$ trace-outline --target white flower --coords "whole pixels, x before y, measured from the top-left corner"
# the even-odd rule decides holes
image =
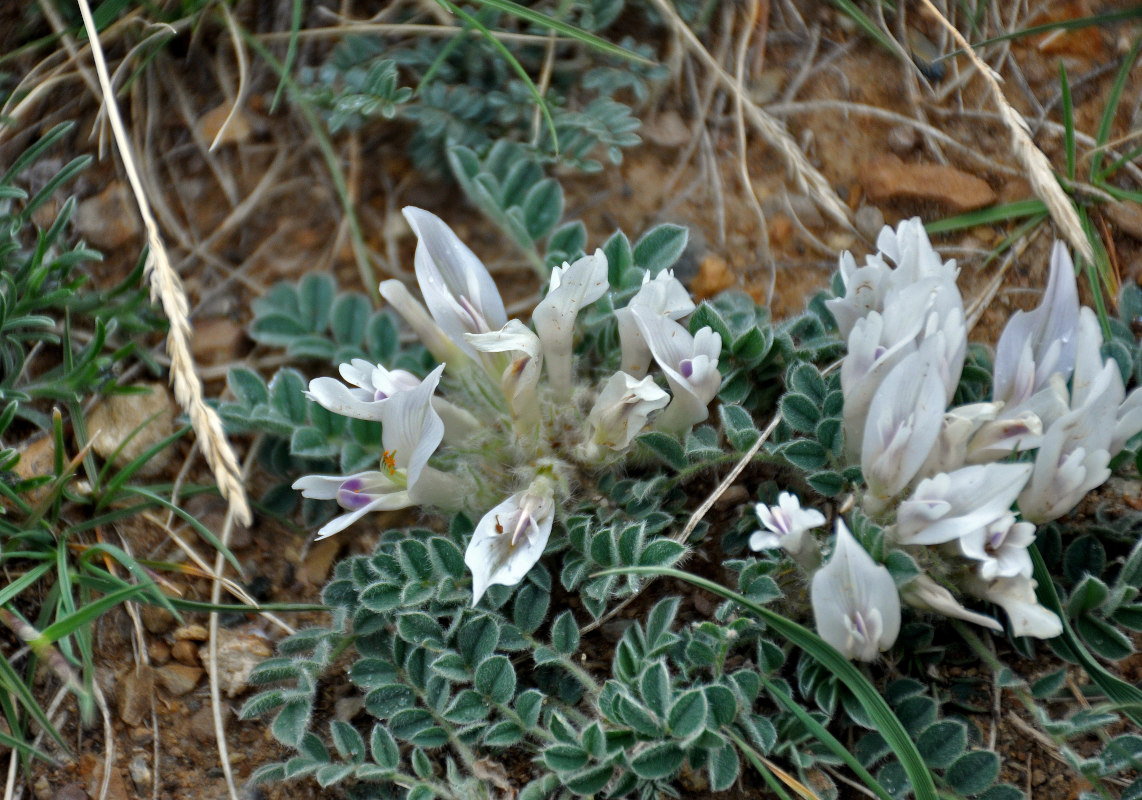
[[[1033,566],[1028,547],[1035,541],[1035,526],[1028,522],[1015,522],[1015,516],[1009,513],[991,524],[960,537],[959,546],[964,556],[980,562],[977,569],[979,576],[986,581],[999,577],[1031,577]]]
[[[538,384],[543,358],[540,352],[540,339],[519,320],[512,319],[499,331],[480,334],[465,334],[466,340],[476,349],[483,352],[508,352],[513,354],[512,359],[501,374],[501,387],[511,409],[513,418],[521,430],[531,431],[539,422]]]
[[[901,598],[906,604],[915,608],[940,614],[947,617],[961,619],[997,631],[1002,631],[1002,626],[991,617],[967,609],[960,604],[948,589],[940,585],[927,575],[922,574],[901,588],[900,592]]]
[[[406,370],[390,370],[362,359],[354,359],[339,366],[339,372],[350,387],[330,377],[320,377],[311,381],[306,396],[326,409],[342,416],[379,421],[383,419],[382,409],[392,395],[418,388],[422,381]],[[474,415],[433,394],[431,401],[433,408],[441,418],[445,427],[444,437],[450,441],[463,441],[477,429],[479,424]]]
[[[713,399],[721,385],[721,375],[717,368],[721,347],[721,336],[708,327],[701,328],[694,337],[681,325],[664,316],[652,316],[636,309],[633,315],[656,362],[662,370],[670,387],[672,399],[664,412],[658,416],[654,427],[675,434],[682,434],[708,417],[708,405]]]
[[[318,403],[328,410],[340,415],[368,420],[381,420],[381,407],[389,397],[400,392],[412,390],[419,386],[421,382],[415,375],[404,370],[388,370],[380,365],[375,365],[363,359],[354,359],[350,362],[339,365],[339,372],[352,389],[331,377],[319,377],[310,382],[306,397]]]
[[[1094,312],[1085,307],[1080,310],[1071,400],[1071,410],[1053,422],[1047,429],[1035,458],[1034,472],[1026,488],[1019,497],[1019,507],[1024,518],[1039,524],[1059,518],[1075,507],[1090,490],[1102,484],[1109,476],[1110,447],[1116,432],[1118,412],[1124,396],[1124,388],[1116,363],[1112,360],[1104,364],[1099,353],[1101,335]]]
[[[625,307],[615,311],[620,341],[622,370],[637,378],[645,375],[652,356],[650,349],[634,316],[636,310],[648,316],[660,316],[677,321],[694,311],[695,306],[683,284],[675,278],[672,270],[662,270],[651,280],[649,272],[644,273],[642,286]]]
[[[1142,430],[1142,388],[1137,388],[1130,393],[1119,407],[1116,417],[1116,423],[1113,437],[1110,448],[1110,453],[1115,456],[1123,449],[1127,441]]]
[[[1054,638],[1062,633],[1063,627],[1057,615],[1039,604],[1034,591],[1037,584],[1033,579],[1024,576],[1002,577],[989,581],[973,576],[968,582],[967,588],[973,593],[1002,607],[1008,615],[1013,636],[1029,636],[1042,639]]]
[[[870,491],[866,501],[871,511],[883,508],[891,498],[900,493],[916,475],[927,458],[941,430],[945,401],[945,389],[940,377],[936,357],[940,343],[938,334],[892,368],[874,396],[864,428],[861,450],[861,467]]]
[[[895,642],[900,628],[900,600],[893,579],[885,567],[877,564],[853,537],[842,520],[838,518],[833,552],[827,564],[816,572],[811,582],[811,599],[817,631],[822,638],[848,658],[870,662]]]
[[[470,363],[470,355],[460,348],[440,327],[432,318],[421,303],[415,299],[403,283],[395,278],[380,282],[379,293],[396,311],[411,328],[419,340],[438,362],[450,363],[461,368]]]
[[[930,545],[950,542],[988,527],[1009,515],[1011,505],[1030,477],[1033,466],[1025,463],[995,463],[967,466],[950,473],[942,473],[920,482],[909,499],[901,503],[897,514],[896,535],[898,543],[909,545]]]
[[[369,511],[398,509],[442,499],[447,504],[454,503],[455,490],[442,497],[439,476],[426,464],[444,437],[444,423],[432,406],[431,400],[445,366],[440,365],[415,387],[398,392],[377,403],[375,407],[382,425],[382,470],[347,476],[307,476],[295,481],[292,488],[301,490],[304,496],[320,499],[335,499],[350,512],[327,523],[319,532],[318,539],[337,533]]]
[[[922,478],[945,472],[951,472],[969,463],[976,464],[1001,460],[1011,454],[1038,446],[1042,432],[1042,426],[1038,417],[1030,411],[1024,411],[1010,418],[996,419],[1003,407],[1003,403],[976,403],[952,408],[945,412],[940,434],[927,459],[918,474]]]
[[[347,476],[332,476],[312,475],[303,477],[294,482],[291,488],[301,491],[304,497],[324,500],[333,499],[343,508],[349,511],[325,524],[318,532],[316,539],[322,539],[339,532],[369,512],[404,508],[414,505],[403,481],[397,480],[395,475],[388,472],[369,471]]]
[[[873,312],[882,313],[895,303],[893,296],[908,287],[926,281],[931,281],[949,288],[957,300],[959,296],[954,284],[958,273],[954,260],[943,262],[934,250],[918,217],[900,222],[896,230],[886,225],[877,239],[878,252],[867,257],[865,266],[858,268],[850,252],[841,253],[839,271],[846,290],[845,296],[828,301],[827,306],[837,322],[842,337],[848,339],[857,321]],[[889,268],[885,256],[895,262],[896,268]]]
[[[1051,376],[1057,373],[1066,381],[1075,365],[1076,347],[1076,330],[1079,314],[1079,304],[1072,261],[1066,248],[1061,242],[1056,242],[1051,254],[1049,282],[1040,305],[1031,312],[1019,311],[1013,314],[1001,334],[996,350],[993,385],[993,398],[1012,407],[1020,406],[1046,387]]]
[[[508,322],[504,305],[494,281],[480,260],[438,216],[415,207],[406,207],[402,211],[418,239],[414,260],[416,277],[428,309],[436,323],[457,346],[472,357],[476,354],[464,337],[464,333],[483,333],[500,329]]]
[[[634,438],[645,427],[650,414],[665,407],[670,400],[668,393],[656,385],[650,376],[638,380],[623,372],[617,372],[605,383],[587,418],[593,429],[590,441],[595,450],[602,447],[618,451],[626,449]],[[596,454],[589,454],[590,459]]]
[[[533,311],[532,320],[542,344],[550,385],[560,395],[568,393],[571,387],[571,371],[572,341],[576,317],[582,308],[593,303],[605,294],[609,287],[607,259],[600,248],[594,254],[553,269],[547,293]]]
[[[769,506],[763,503],[756,504],[755,511],[760,522],[768,531],[754,531],[749,540],[750,549],[758,550],[782,548],[803,566],[809,569],[816,567],[820,557],[814,540],[806,535],[808,531],[824,525],[826,521],[824,514],[815,509],[802,509],[798,497],[783,491],[778,498],[778,506]]]
[[[542,555],[550,536],[554,517],[553,482],[548,478],[541,476],[535,479],[527,490],[515,494],[489,511],[479,522],[465,553],[465,562],[472,574],[473,605],[477,604],[489,586],[495,584],[512,586],[522,580]]]

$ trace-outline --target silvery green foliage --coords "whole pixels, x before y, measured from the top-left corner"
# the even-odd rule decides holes
[[[534,97],[505,56],[483,37],[418,37],[397,45],[382,36],[347,35],[319,66],[300,69],[301,101],[315,105],[333,131],[366,129],[375,122],[392,120],[409,124],[408,150],[415,164],[426,172],[441,172],[449,147],[462,146],[484,155],[495,142],[534,142],[527,147],[537,157],[594,173],[602,168],[601,157],[612,163],[621,163],[623,149],[639,143],[638,120],[617,96],[644,101],[652,84],[666,76],[666,69],[652,64],[649,47],[626,37],[620,45],[647,58],[643,64],[592,51],[593,66],[584,76],[577,50],[560,53],[551,64],[545,95],[558,141],[557,149],[546,124],[536,138],[533,126],[536,109]],[[559,12],[560,19],[590,32],[604,32],[621,11],[624,3],[578,0]],[[544,64],[544,49],[507,42],[512,54],[530,74],[538,75]],[[491,29],[514,23],[510,15],[485,9],[479,17]]]

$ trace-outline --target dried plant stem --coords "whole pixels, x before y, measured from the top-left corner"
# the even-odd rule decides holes
[[[97,31],[87,0],[77,0],[87,31],[108,117],[127,177],[135,196],[146,232],[148,250],[145,274],[151,285],[151,297],[160,301],[170,324],[167,347],[171,360],[171,380],[176,400],[188,415],[223,498],[229,502],[233,517],[247,526],[252,520],[237,460],[223,432],[220,417],[204,401],[202,384],[196,372],[190,345],[189,305],[180,280],[171,265],[137,171],[129,141],[115,98]]]
[[[677,13],[668,0],[652,0],[655,6],[681,39],[685,48],[693,54],[712,72],[727,91],[739,97],[746,120],[769,145],[777,150],[786,163],[799,190],[805,193],[827,214],[845,227],[851,227],[850,211],[835,193],[828,181],[806,158],[792,137],[779,121],[772,117],[747,97],[741,97],[738,81],[711,55]]]
[[[924,6],[943,25],[979,71],[990,91],[997,106],[1001,120],[1010,132],[1013,151],[1025,170],[1033,191],[1043,202],[1064,236],[1088,263],[1094,263],[1094,252],[1085,234],[1077,213],[1066,194],[1058,183],[1047,157],[1034,143],[1030,137],[1028,124],[1006,99],[994,71],[982,60],[969,43],[930,0],[922,0]]]

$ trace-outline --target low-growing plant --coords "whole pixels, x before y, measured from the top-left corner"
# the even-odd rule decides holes
[[[530,327],[505,317],[496,290],[476,257],[433,215],[405,210],[420,241],[415,262],[427,309],[393,280],[381,292],[416,334],[418,346],[400,349],[392,319],[315,278],[275,290],[251,328],[304,356],[355,358],[362,345],[429,378],[356,359],[340,368],[345,383],[282,371],[267,385],[249,371],[230,376],[241,402],[223,410],[227,418],[276,435],[281,474],[294,477],[310,456],[340,460],[348,474],[299,477],[293,485],[311,500],[334,501],[345,513],[321,526],[321,536],[337,532],[375,510],[434,506],[451,519],[444,528],[384,532],[375,553],[341,563],[326,593],[334,624],[291,637],[253,680],[285,684],[250,699],[245,716],[274,712],[273,732],[300,756],[258,771],[264,779],[306,776],[366,793],[378,784],[411,796],[465,797],[490,764],[528,762],[511,784],[530,797],[672,793],[680,775],[702,771],[711,790],[727,789],[749,763],[774,787],[789,779],[771,759],[791,764],[800,780],[830,785],[842,765],[881,797],[933,797],[941,788],[964,796],[1017,797],[1018,789],[996,784],[1000,759],[982,747],[977,727],[954,710],[958,695],[929,697],[920,681],[877,688],[845,658],[872,662],[897,653],[919,675],[948,656],[925,612],[1002,630],[995,618],[960,604],[965,593],[1003,607],[1013,635],[1051,639],[1080,660],[1111,699],[1129,704],[1137,691],[1097,667],[1086,646],[1108,658],[1127,653],[1130,641],[1114,625],[1130,623],[1136,587],[1076,574],[1070,607],[1078,638],[1048,592],[1035,599],[1034,524],[1059,518],[1108,475],[1107,462],[1142,426],[1123,387],[1135,364],[1119,324],[1106,361],[1094,313],[1080,309],[1065,251],[1056,247],[1044,306],[1013,318],[994,359],[967,341],[953,263],[938,258],[917,220],[886,231],[864,267],[844,256],[834,298],[815,297],[806,313],[775,328],[751,301],[734,293],[695,307],[667,269],[681,251],[677,230],[652,230],[632,248],[619,233],[593,255],[583,255],[578,225],[562,227],[568,262],[557,268]],[[855,499],[826,557],[812,531],[827,519],[769,481],[759,486],[758,532],[748,516],[715,536],[705,523],[684,524],[694,479],[745,453],[801,493]],[[678,624],[678,598],[667,598],[625,629],[610,659],[585,669],[593,636],[657,574],[689,580],[727,599],[709,619]],[[362,717],[330,723],[332,751],[313,726],[319,678],[347,646],[356,654],[348,674],[365,695]],[[691,547],[714,556],[725,553],[717,581],[670,568]],[[869,730],[851,753],[830,730],[836,723]],[[1068,544],[1071,561],[1098,559],[1090,532]],[[777,410],[781,419],[766,442],[754,420]],[[1113,754],[1082,772],[1115,771]],[[1085,472],[1067,473],[1074,458],[1087,458]],[[1089,729],[1054,727],[1061,740]],[[1091,407],[1109,421],[1084,424]],[[360,422],[380,426],[354,441]],[[653,362],[667,391],[644,372]],[[839,371],[821,363],[844,352]],[[705,407],[719,398],[715,427]],[[794,622],[812,616],[817,634]]]

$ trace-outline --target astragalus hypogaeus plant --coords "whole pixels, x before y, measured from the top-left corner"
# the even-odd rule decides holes
[[[633,247],[618,233],[602,249],[586,254],[585,232],[551,276],[528,322],[511,318],[488,270],[442,219],[413,207],[404,212],[416,237],[415,273],[422,300],[396,279],[381,284],[381,293],[426,351],[377,345],[385,357],[365,358],[347,324],[331,321],[336,348],[317,346],[327,317],[296,338],[304,352],[342,353],[339,379],[285,374],[265,387],[247,374],[231,381],[248,406],[242,413],[292,432],[291,456],[329,459],[321,437],[370,439],[360,447],[341,445],[342,474],[308,474],[292,484],[309,499],[340,507],[317,536],[373,526],[376,512],[408,509],[432,528],[381,531],[375,553],[342,561],[324,593],[334,624],[290,636],[250,680],[278,684],[249,700],[244,716],[275,712],[271,730],[298,755],[258,771],[261,780],[311,775],[361,796],[424,798],[670,797],[701,784],[715,792],[767,774],[766,757],[828,793],[837,789],[826,770],[853,757],[821,724],[848,724],[864,771],[895,754],[866,785],[915,786],[917,796],[935,797],[932,769],[947,788],[968,797],[988,791],[1000,768],[996,753],[967,749],[967,723],[938,715],[938,702],[913,679],[878,682],[875,663],[858,669],[845,661],[911,663],[892,646],[942,614],[1000,631],[992,606],[1003,608],[1013,635],[1055,638],[1063,621],[1037,599],[1031,550],[1042,525],[1065,514],[1108,476],[1111,458],[1142,426],[1142,399],[1126,392],[1116,361],[1103,359],[1099,321],[1079,304],[1069,257],[1057,246],[1041,306],[1013,317],[999,340],[994,366],[969,344],[956,267],[937,256],[917,219],[884,230],[864,265],[843,254],[834,298],[814,300],[805,315],[776,326],[743,294],[696,304],[668,268],[682,249],[677,230],[650,232]],[[731,601],[700,613],[670,592],[615,616],[643,579],[676,563],[689,549],[701,570],[734,583]],[[713,472],[748,453],[758,462],[744,479],[762,502],[683,528]],[[313,719],[322,677],[348,647],[357,704],[330,721],[323,739]],[[362,305],[312,284],[274,296],[273,312],[254,329],[281,331],[292,308]],[[764,446],[751,414],[772,417],[777,393],[782,420]],[[377,313],[373,343],[396,334]],[[1128,587],[1110,590],[1120,607],[1138,593]],[[839,371],[820,368],[843,352]],[[819,638],[796,623],[812,620]],[[997,799],[1020,794],[1001,785]]]
[[[895,577],[858,544],[839,518],[831,560],[817,571],[820,553],[805,531],[825,523],[822,515],[810,519],[795,498],[784,497],[780,507],[758,506],[759,517],[773,535],[754,538],[754,548],[779,547],[813,573],[811,596],[818,633],[849,658],[871,661],[893,645],[900,627],[901,603],[1002,631],[998,620],[960,604],[963,595],[992,603],[1005,610],[1013,635],[1050,639],[1063,632],[1060,618],[1037,601],[1030,548],[1037,526],[1062,517],[1110,476],[1110,461],[1142,427],[1142,393],[1126,395],[1119,363],[1102,355],[1103,336],[1095,312],[1079,304],[1073,265],[1065,247],[1057,242],[1051,252],[1049,281],[1039,307],[1014,313],[999,338],[992,372],[992,401],[953,405],[967,351],[965,317],[954,261],[943,261],[933,249],[918,219],[881,232],[877,251],[861,266],[847,253],[840,259],[845,295],[826,302],[848,344],[840,369],[846,461],[859,465],[865,482],[857,489],[856,504],[875,531],[866,542],[884,562],[894,549],[908,557]]]
[[[409,207],[404,212],[418,239],[414,267],[425,304],[418,302],[398,279],[381,283],[381,294],[412,328],[440,365],[422,380],[407,372],[356,360],[339,369],[347,385],[329,377],[311,381],[308,396],[332,412],[382,423],[384,451],[378,469],[347,476],[306,476],[293,485],[308,497],[333,498],[348,512],[322,527],[319,537],[335,534],[370,511],[418,507],[452,512],[462,510],[481,515],[463,558],[471,572],[473,604],[477,604],[490,584],[517,585],[544,554],[557,516],[562,517],[582,474],[625,460],[636,436],[649,426],[680,437],[708,416],[707,407],[722,383],[718,365],[722,337],[705,326],[692,335],[677,320],[695,310],[688,292],[669,270],[650,276],[626,306],[615,313],[621,345],[621,369],[600,376],[597,369],[578,370],[573,353],[576,318],[609,290],[607,259],[601,250],[552,270],[547,291],[532,313],[533,330],[518,319],[508,319],[499,291],[484,265],[444,222],[429,212]],[[669,393],[646,374],[652,360],[664,375]],[[435,454],[439,467],[427,463]]]

